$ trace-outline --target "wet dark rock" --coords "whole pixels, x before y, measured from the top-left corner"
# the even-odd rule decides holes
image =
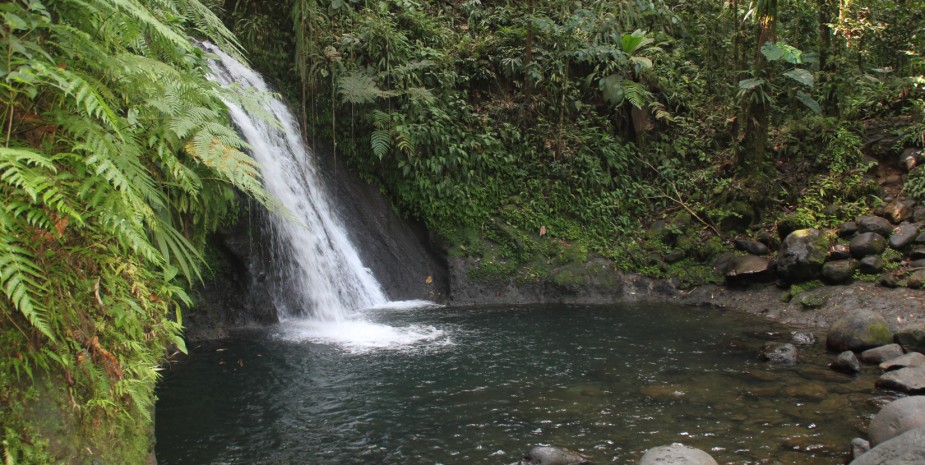
[[[920,465],[925,463],[925,448],[921,447],[925,440],[925,428],[918,428],[891,439],[873,448],[850,463],[850,465]]]
[[[859,263],[859,269],[861,273],[866,274],[878,274],[882,272],[885,266],[885,261],[879,256],[872,255],[862,258]]]
[[[898,224],[912,217],[913,213],[913,209],[905,203],[894,201],[884,206],[884,216],[894,224]]]
[[[779,247],[780,243],[779,239],[775,235],[770,232],[766,230],[761,230],[755,235],[755,239],[759,242],[765,245],[770,250],[775,250]]]
[[[906,432],[918,428],[925,427],[925,397],[919,396],[912,396],[894,400],[881,409],[871,420],[868,430],[868,435],[870,439],[870,444],[874,447]]]
[[[588,458],[570,450],[556,447],[546,446],[538,446],[531,449],[518,464],[523,465],[585,465],[591,463]]]
[[[822,280],[829,284],[841,284],[851,281],[854,274],[858,267],[858,262],[854,260],[839,260],[825,263],[821,271]]]
[[[861,353],[861,359],[864,363],[875,364],[879,364],[889,360],[891,360],[904,355],[904,351],[900,345],[895,343],[869,349]]]
[[[876,233],[884,237],[888,237],[892,233],[893,225],[886,219],[879,216],[862,216],[856,219],[856,223],[858,228],[858,232],[862,233],[871,232]]]
[[[925,323],[916,323],[903,326],[898,329],[894,337],[895,342],[899,344],[908,352],[925,352]]]
[[[816,337],[813,333],[809,332],[793,332],[791,340],[794,344],[805,345],[814,345],[816,342]]]
[[[860,438],[856,438],[851,441],[852,451],[852,459],[856,459],[871,449],[870,442],[864,439]]]
[[[882,286],[888,288],[894,288],[899,287],[900,283],[899,280],[894,273],[890,272],[884,272],[881,276],[878,282]]]
[[[889,239],[889,246],[894,249],[898,250],[902,250],[911,245],[919,234],[919,227],[915,224],[910,224],[906,223],[899,226],[895,229]]]
[[[894,390],[910,394],[920,394],[925,393],[925,367],[921,366],[915,367],[908,367],[886,372],[876,382],[876,387],[889,390]]]
[[[680,444],[674,444],[670,445],[655,447],[647,450],[639,462],[639,465],[718,465],[714,458],[704,451],[688,446]]]
[[[925,156],[922,149],[912,147],[912,148],[905,148],[899,157],[899,161],[898,163],[899,167],[907,171],[910,171],[916,167],[925,164]]]
[[[925,355],[918,352],[910,352],[896,358],[883,362],[878,366],[882,370],[889,371],[909,367],[925,367]]]
[[[780,277],[786,281],[797,282],[813,279],[818,276],[826,259],[828,248],[828,241],[820,231],[812,229],[801,229],[793,232],[786,237],[780,249],[776,263],[776,270]]]
[[[886,248],[886,241],[882,235],[874,232],[867,232],[856,235],[851,241],[849,246],[853,257],[860,259],[867,256],[878,255],[882,253]]]
[[[860,364],[854,352],[848,350],[842,352],[837,356],[836,360],[828,366],[833,370],[841,373],[850,374],[855,374],[860,372]]]
[[[841,225],[837,231],[837,235],[842,238],[849,238],[858,232],[858,224],[852,221],[850,221]]]
[[[665,263],[669,264],[673,264],[682,261],[686,256],[686,252],[680,249],[676,249],[668,253],[664,258]]]
[[[851,257],[850,253],[850,249],[848,245],[842,244],[835,244],[830,247],[829,252],[829,260],[835,261],[839,260],[843,260],[847,259]]]
[[[714,260],[713,269],[719,274],[724,276],[732,270],[735,264],[735,262],[738,256],[731,252],[726,252],[721,254]]]
[[[892,335],[883,316],[878,313],[867,310],[857,310],[836,320],[831,326],[826,339],[826,345],[829,350],[843,351],[848,350],[862,350],[892,343]]]
[[[752,255],[761,256],[767,255],[769,252],[768,246],[754,239],[736,239],[734,242],[735,247],[740,250],[747,252]]]
[[[913,260],[921,259],[925,258],[925,247],[918,247],[916,248],[910,252],[909,257]]]
[[[919,205],[914,208],[912,220],[918,223],[925,223],[925,205]]]
[[[784,343],[772,342],[764,345],[759,358],[764,361],[774,364],[789,365],[794,365],[797,361],[797,349],[792,343]]]
[[[770,262],[765,258],[759,257],[751,255],[737,257],[733,262],[731,269],[725,275],[727,281],[737,283],[760,280],[769,276]]]
[[[908,262],[908,268],[925,268],[925,258],[922,258],[918,259],[912,260]]]

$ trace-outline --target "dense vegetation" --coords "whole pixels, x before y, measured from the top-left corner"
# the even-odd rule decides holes
[[[924,4],[921,0],[791,1],[770,0],[688,1],[538,1],[296,0],[289,2],[215,1],[226,22],[253,51],[258,67],[268,71],[300,110],[311,138],[334,142],[334,156],[347,156],[353,166],[383,188],[403,214],[419,219],[446,239],[456,254],[482,256],[483,278],[519,272],[519,279],[543,279],[544,262],[585,258],[590,252],[615,259],[626,268],[660,276],[674,271],[650,256],[678,246],[694,262],[704,262],[731,235],[770,227],[780,220],[796,226],[831,226],[880,202],[863,155],[876,135],[887,153],[923,144]],[[661,216],[690,218],[703,237],[687,237],[685,244],[634,243],[641,226]],[[912,173],[905,193],[922,198],[922,169]]]
[[[230,52],[237,52],[236,41],[218,19],[197,0],[142,2],[135,0],[18,0],[0,4],[2,62],[1,66],[2,140],[0,147],[0,283],[0,346],[0,437],[3,463],[89,463],[97,456],[113,463],[142,463],[149,451],[156,371],[169,345],[183,350],[181,305],[190,303],[184,288],[199,277],[205,234],[217,228],[233,208],[234,187],[265,200],[254,162],[240,150],[245,146],[229,123],[222,99],[248,100],[252,97],[223,90],[208,81],[206,57],[189,39],[190,30],[219,42]]]
[[[209,38],[231,53],[246,53],[296,107],[313,145],[325,144],[389,196],[400,211],[438,233],[455,254],[481,257],[476,279],[513,275],[525,281],[547,279],[549,263],[581,262],[596,253],[630,269],[664,277],[682,269],[651,257],[681,249],[686,271],[706,263],[733,234],[759,234],[776,224],[828,227],[880,203],[864,155],[895,156],[903,147],[922,146],[925,135],[925,3],[921,0],[724,0],[507,0],[14,0],[0,3],[2,19],[0,189],[4,200],[0,213],[0,344],[0,449],[5,463],[84,463],[103,455],[118,463],[139,463],[147,452],[152,394],[158,364],[171,344],[182,349],[180,308],[189,301],[184,290],[199,278],[206,235],[234,215],[233,187],[264,200],[257,173],[224,112],[222,99],[250,104],[260,96],[221,90],[207,80],[206,58],[189,37]],[[925,200],[925,168],[916,168],[905,181],[903,195]],[[64,431],[75,428],[81,441],[68,444]],[[662,217],[668,226],[639,233]],[[127,438],[125,447],[113,447],[113,436]]]

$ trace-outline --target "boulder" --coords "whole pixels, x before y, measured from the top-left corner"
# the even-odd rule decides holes
[[[673,264],[679,262],[685,258],[686,258],[686,252],[681,249],[677,249],[670,252],[664,256],[665,263],[669,264]]]
[[[896,275],[891,272],[884,272],[881,276],[878,282],[881,286],[889,288],[894,288],[899,287],[900,282]]]
[[[858,232],[858,227],[856,223],[852,221],[844,223],[840,226],[837,232],[837,235],[842,238],[850,238]]]
[[[899,328],[894,337],[895,342],[899,344],[908,352],[925,352],[925,323],[920,322],[906,325]]]
[[[765,244],[753,239],[736,239],[734,242],[735,247],[752,255],[763,256],[769,254],[769,248]]]
[[[781,278],[790,282],[798,282],[813,279],[818,276],[826,259],[828,248],[828,241],[820,231],[812,229],[802,229],[790,233],[784,241],[779,252],[776,264],[776,269]]]
[[[911,251],[909,255],[910,259],[914,260],[921,259],[925,258],[925,247],[917,247]]]
[[[875,364],[879,364],[894,359],[903,355],[904,351],[900,345],[895,343],[869,349],[861,353],[861,359],[864,363]]]
[[[851,441],[852,451],[852,459],[856,459],[871,449],[870,442],[864,439],[860,438],[856,438]]]
[[[925,268],[925,258],[919,258],[921,259],[912,260],[908,262],[907,267],[915,269],[916,268]]]
[[[899,166],[907,171],[910,171],[916,167],[925,163],[925,156],[922,149],[912,147],[904,149],[899,158]]]
[[[871,446],[876,446],[910,430],[925,426],[925,397],[919,396],[912,396],[898,399],[891,402],[881,409],[871,420],[868,430]]]
[[[847,350],[840,353],[834,362],[829,365],[832,370],[842,373],[849,374],[855,374],[860,372],[860,364],[854,352]]]
[[[883,316],[878,313],[867,310],[857,310],[836,320],[830,328],[826,338],[826,345],[829,350],[841,351],[848,350],[863,350],[884,345],[891,343],[893,337]]]
[[[587,458],[575,452],[562,448],[547,446],[538,446],[531,449],[522,459],[519,465],[584,465],[592,463]]]
[[[764,345],[764,346],[760,355],[760,359],[773,364],[792,365],[797,362],[797,349],[792,343],[784,343],[772,342]]]
[[[925,287],[925,269],[919,269],[910,274],[906,281],[906,286],[913,289],[919,289]]]
[[[894,201],[884,206],[884,216],[894,224],[898,224],[912,217],[913,213],[913,208],[903,202],[898,201]]]
[[[856,235],[851,241],[849,245],[852,256],[859,259],[869,256],[880,255],[886,248],[886,241],[882,235],[874,232],[866,232]]]
[[[680,444],[674,444],[667,446],[660,446],[647,450],[639,462],[639,465],[718,465],[714,458],[707,453],[699,449]]]
[[[713,269],[719,274],[724,276],[733,269],[736,260],[738,256],[731,252],[724,252],[716,257],[713,264]]]
[[[859,233],[874,232],[884,237],[888,237],[892,233],[893,227],[889,220],[878,216],[862,216],[856,219],[857,228]]]
[[[925,367],[925,355],[918,352],[911,352],[896,358],[882,362],[879,366],[880,369],[885,371],[894,370],[907,367]]]
[[[925,367],[921,366],[915,367],[908,367],[884,373],[875,383],[876,387],[889,390],[894,390],[910,394],[920,394],[925,393]]]
[[[906,223],[899,226],[895,229],[889,238],[889,246],[896,250],[902,250],[912,245],[919,234],[919,225]]]
[[[925,450],[922,446],[925,441],[925,428],[918,428],[906,432],[879,445],[853,461],[848,465],[922,465],[925,461]]]
[[[829,284],[841,284],[849,282],[852,280],[854,273],[858,267],[858,262],[854,260],[841,260],[839,261],[826,262],[823,266],[821,274],[822,280]]]
[[[725,274],[727,281],[738,283],[759,280],[769,276],[770,263],[768,259],[750,255],[736,257],[733,261],[731,267]]]
[[[925,223],[925,205],[919,205],[914,208],[912,221],[919,223]]]
[[[866,274],[878,274],[882,272],[885,266],[885,261],[881,257],[874,255],[865,257],[859,261],[859,269],[861,273]]]

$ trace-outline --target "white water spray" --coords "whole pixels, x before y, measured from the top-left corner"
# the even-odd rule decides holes
[[[272,238],[268,281],[278,314],[283,322],[283,337],[331,342],[351,348],[375,348],[410,344],[420,340],[431,340],[441,335],[439,329],[418,327],[394,328],[364,321],[358,311],[373,307],[386,307],[390,304],[382,288],[369,269],[364,266],[329,200],[323,181],[315,164],[314,155],[304,144],[295,118],[281,101],[274,99],[264,104],[265,108],[280,124],[279,129],[233,104],[228,104],[232,119],[251,148],[251,154],[259,163],[266,190],[295,218],[281,218],[273,214],[269,226]],[[211,44],[203,44],[204,49],[219,58],[211,62],[214,80],[225,87],[236,84],[266,92],[270,90],[261,76]]]

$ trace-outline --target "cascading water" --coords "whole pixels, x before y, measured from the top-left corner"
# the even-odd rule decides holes
[[[267,280],[286,337],[330,341],[354,348],[402,345],[441,336],[441,332],[433,328],[393,328],[372,323],[359,317],[360,310],[376,307],[420,307],[427,302],[390,303],[377,280],[364,265],[336,215],[314,161],[314,154],[305,146],[293,115],[281,101],[273,99],[264,103],[265,110],[280,123],[278,127],[250,114],[242,107],[228,102],[232,119],[251,148],[251,154],[259,162],[265,188],[291,218],[270,215],[268,229],[272,238]],[[260,75],[211,44],[202,44],[203,48],[217,57],[211,64],[213,79],[223,86],[239,85],[267,93],[270,89]]]

